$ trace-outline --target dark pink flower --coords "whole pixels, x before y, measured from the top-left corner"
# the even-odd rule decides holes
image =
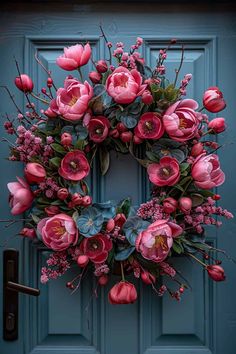
[[[192,202],[191,198],[187,197],[181,197],[179,200],[179,208],[183,213],[187,213],[191,210],[192,206]]]
[[[226,279],[225,275],[224,270],[221,266],[217,265],[209,265],[206,267],[209,277],[211,278],[215,281],[224,281]]]
[[[25,168],[24,170],[25,176],[29,184],[30,183],[40,183],[44,181],[46,176],[46,171],[44,167],[40,164],[39,163],[31,162],[32,163],[27,163]]]
[[[142,95],[142,102],[147,105],[149,105],[153,103],[153,97],[150,91],[149,90],[145,90]]]
[[[205,92],[203,96],[203,104],[205,108],[209,111],[213,113],[216,113],[222,110],[226,107],[226,102],[224,101],[222,92],[220,91],[218,87],[209,87]]]
[[[72,137],[70,133],[66,132],[64,132],[61,136],[61,144],[66,147],[71,145],[72,143]]]
[[[170,214],[176,211],[178,204],[177,200],[175,200],[175,199],[171,197],[168,197],[163,200],[163,209],[165,213]]]
[[[100,233],[96,235],[88,238],[84,238],[81,243],[80,246],[80,250],[82,255],[86,255],[93,263],[100,263],[98,264],[105,262],[108,256],[109,251],[111,250],[113,245],[111,240],[105,235]]]
[[[127,304],[134,303],[137,299],[137,292],[135,287],[133,284],[126,281],[121,281],[113,286],[110,290],[108,296],[109,302],[114,305],[115,304]]]
[[[214,188],[224,183],[225,177],[224,173],[223,172],[220,168],[219,157],[215,154],[211,154],[209,155],[203,154],[199,156],[198,156],[196,160],[194,162],[192,166],[192,170],[191,173],[194,180],[195,185],[199,188],[205,189],[209,189]]]
[[[98,116],[94,117],[89,121],[88,128],[90,140],[94,141],[96,143],[100,143],[105,140],[108,135],[109,130],[110,126],[110,122],[109,121],[106,117],[102,116]]]
[[[85,46],[78,44],[71,46],[67,48],[65,46],[64,50],[64,54],[58,57],[56,60],[57,65],[61,67],[61,68],[65,70],[70,71],[74,70],[88,63],[89,60],[91,56],[91,48],[88,42]]]
[[[74,150],[76,151],[68,152],[61,162],[61,165],[58,171],[61,176],[67,180],[76,181],[82,180],[84,178],[89,175],[90,167],[88,161],[85,155],[82,151],[78,150]]]
[[[160,116],[155,112],[148,112],[146,113],[145,113],[141,116],[137,126],[136,127],[134,131],[135,135],[140,138],[143,139],[157,139],[161,138],[164,133],[164,129]]]
[[[95,71],[93,71],[89,73],[89,79],[93,82],[91,83],[97,84],[99,83],[102,77],[103,76],[99,73]]]
[[[209,122],[208,126],[208,130],[209,129],[213,131],[213,133],[218,134],[222,132],[226,129],[225,120],[226,119],[222,118],[218,117],[219,118],[215,118]]]
[[[117,103],[124,104],[128,104],[133,102],[137,96],[141,96],[146,87],[146,84],[142,85],[142,77],[140,73],[135,69],[131,70],[131,71],[126,68],[122,67],[118,67],[118,68],[114,70],[112,74],[108,76],[106,83],[106,89],[108,93]]]
[[[44,218],[38,223],[37,230],[42,237],[42,241],[47,247],[52,249],[55,251],[62,251],[66,249],[72,245],[76,244],[78,240],[78,231],[75,222],[72,217],[71,217],[66,214],[61,213],[49,218]]]
[[[179,163],[178,162],[175,158],[168,157],[165,157],[161,158],[159,163],[153,163],[148,166],[147,170],[150,181],[154,184],[160,187],[165,186],[170,186],[175,185],[178,181],[180,177]]]
[[[31,207],[34,197],[29,185],[21,178],[17,177],[18,181],[19,182],[11,182],[7,184],[7,186],[10,192],[10,206],[12,207],[11,212],[13,215],[17,215],[22,213],[24,212]]]
[[[102,74],[100,73],[105,73],[108,69],[107,62],[104,60],[99,60],[96,64],[96,68],[98,72],[98,73]]]
[[[172,139],[180,142],[184,142],[188,140],[193,138],[196,134],[198,130],[199,121],[197,115],[195,111],[198,107],[197,102],[191,99],[185,99],[181,101],[178,101],[169,107],[165,113],[163,117],[163,122],[165,129],[167,133]]]
[[[29,93],[33,91],[34,85],[32,80],[29,76],[25,74],[21,74],[21,75],[15,78],[15,84],[18,89],[24,92]]]

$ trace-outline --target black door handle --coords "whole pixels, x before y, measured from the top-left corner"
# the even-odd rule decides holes
[[[4,340],[12,341],[18,339],[18,292],[24,293],[29,295],[38,296],[41,290],[22,285],[18,283],[18,272],[19,252],[14,249],[8,249],[3,252],[3,336]]]

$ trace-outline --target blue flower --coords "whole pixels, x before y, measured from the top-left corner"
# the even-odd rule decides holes
[[[116,214],[116,209],[114,201],[109,201],[111,200],[101,203],[94,203],[94,207],[96,207],[102,214],[105,220],[109,220],[109,219],[114,217]]]
[[[129,217],[123,226],[123,230],[125,233],[126,238],[132,246],[135,246],[135,242],[137,237],[141,231],[145,230],[150,224],[148,221],[144,221],[144,220],[137,216]]]
[[[90,237],[95,235],[101,231],[102,225],[104,221],[104,218],[102,214],[97,208],[93,207],[90,207],[83,210],[77,221],[77,226],[81,234],[86,237]]]

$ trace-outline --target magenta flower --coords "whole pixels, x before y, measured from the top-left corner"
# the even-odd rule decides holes
[[[135,135],[142,139],[157,139],[161,138],[164,133],[164,128],[162,122],[158,113],[154,112],[148,112],[146,113],[145,113],[141,116],[137,126],[136,127],[134,131]]]
[[[107,138],[110,126],[110,122],[109,121],[106,117],[102,116],[95,116],[97,117],[93,117],[89,122],[88,126],[89,136],[90,140],[94,141],[95,143],[99,143],[106,139]]]
[[[166,131],[169,136],[175,141],[184,142],[188,140],[193,138],[196,134],[198,129],[199,121],[197,115],[195,111],[198,107],[197,102],[191,99],[185,99],[181,101],[178,101],[169,107],[165,113],[163,117],[163,123]]]
[[[26,210],[30,208],[34,198],[34,196],[31,190],[29,185],[21,178],[17,177],[18,181],[19,182],[11,182],[7,184],[7,186],[10,192],[10,200],[11,212],[13,215],[17,215],[22,213],[26,211]]]
[[[160,187],[165,186],[170,186],[175,185],[178,181],[180,177],[179,163],[178,162],[175,158],[173,158],[166,156],[168,157],[165,157],[161,158],[159,163],[153,163],[148,166],[147,170],[150,181],[154,184]]]
[[[27,163],[25,168],[24,170],[25,176],[28,182],[31,183],[39,183],[44,181],[46,176],[46,171],[44,167],[41,164],[33,162],[29,162],[31,163]]]
[[[146,87],[146,84],[142,84],[142,77],[140,73],[135,69],[131,70],[131,71],[126,68],[122,67],[118,67],[118,68],[114,70],[112,74],[108,76],[106,83],[106,89],[108,93],[117,103],[124,104],[128,104],[133,102],[136,98],[138,96],[142,95]]]
[[[62,115],[64,119],[73,122],[81,119],[85,113],[88,107],[88,104],[93,95],[93,89],[86,80],[83,84],[77,79],[67,77],[64,83],[64,88],[59,88],[57,91],[57,95],[56,99],[52,100],[50,105],[50,109],[55,112],[59,115]]]
[[[50,218],[44,218],[38,223],[37,230],[42,237],[42,241],[47,247],[52,249],[55,251],[62,251],[66,249],[70,246],[76,244],[78,240],[78,231],[75,223],[72,217],[62,213],[54,216]]]
[[[70,71],[74,70],[88,63],[92,53],[90,45],[87,43],[85,46],[78,44],[71,46],[67,48],[65,46],[64,50],[64,54],[60,56],[56,59],[56,62],[58,66],[65,70]]]
[[[75,181],[79,181],[88,176],[90,169],[90,167],[87,159],[85,155],[82,151],[78,150],[74,150],[76,151],[68,152],[61,162],[61,165],[58,171],[60,175],[64,178],[68,180]]]
[[[94,236],[86,238],[83,239],[80,245],[80,250],[82,254],[88,256],[89,259],[94,263],[100,263],[98,264],[105,262],[108,256],[109,251],[112,249],[112,242],[106,235],[102,234],[99,233]]]
[[[223,172],[220,168],[219,157],[215,154],[211,154],[209,155],[203,154],[199,156],[198,157],[193,164],[191,173],[194,180],[195,185],[199,188],[205,189],[209,189],[214,188],[224,183],[225,177],[224,173]]]
[[[205,92],[203,96],[203,104],[205,108],[209,111],[213,113],[216,113],[222,110],[226,107],[226,103],[224,100],[222,92],[220,91],[218,87],[209,87]]]
[[[110,290],[108,296],[109,302],[114,305],[115,304],[129,304],[134,303],[137,299],[137,292],[135,287],[132,283],[125,281],[120,281],[120,282],[114,285]]]
[[[173,242],[173,238],[179,236],[183,232],[182,228],[178,225],[173,223],[166,220],[159,220],[149,225],[147,229],[141,232],[138,236],[136,240],[136,247],[137,251],[141,253],[143,257],[147,259],[157,263],[161,262],[166,259],[172,246]]]
[[[29,93],[33,91],[34,85],[34,84],[31,78],[26,74],[21,74],[21,75],[15,78],[15,84],[18,89],[26,93]]]

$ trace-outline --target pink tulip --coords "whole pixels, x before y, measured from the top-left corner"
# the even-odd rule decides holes
[[[89,79],[93,82],[91,83],[98,84],[102,78],[102,75],[99,73],[95,71],[93,71],[89,73]]]
[[[181,197],[179,200],[179,209],[184,213],[189,213],[192,207],[192,200],[188,197]]]
[[[38,223],[37,228],[38,233],[42,236],[42,240],[45,245],[55,251],[62,251],[66,249],[72,245],[76,244],[78,240],[78,231],[75,222],[72,217],[71,217],[66,214],[61,213],[49,218],[44,218]]]
[[[57,91],[57,97],[51,101],[50,105],[50,109],[54,112],[62,116],[66,120],[73,122],[80,120],[83,116],[87,110],[89,102],[93,95],[93,89],[86,80],[83,84],[77,79],[70,78],[66,78],[64,84],[64,88],[59,88]]]
[[[34,85],[32,80],[29,76],[25,74],[21,74],[21,75],[15,78],[15,84],[18,89],[26,93],[29,93],[33,91]]]
[[[32,162],[33,163],[27,163],[25,168],[24,170],[25,176],[29,184],[30,183],[36,183],[38,184],[44,181],[46,176],[46,171],[44,167],[41,164]]]
[[[183,231],[181,227],[177,224],[170,222],[166,220],[159,220],[149,225],[147,229],[141,232],[138,236],[136,240],[136,250],[141,253],[144,258],[158,263],[164,261],[168,255],[173,243],[173,238],[179,236]]]
[[[217,134],[222,132],[226,129],[225,120],[224,118],[216,118],[211,121],[210,121],[208,125],[208,129],[212,130],[213,132],[213,133]]]
[[[195,185],[199,188],[205,189],[209,189],[214,188],[222,184],[223,184],[224,180],[225,180],[225,176],[223,172],[220,168],[219,157],[215,154],[211,154],[209,155],[203,154],[199,156],[198,157],[193,164],[191,173],[194,180]]]
[[[165,157],[161,158],[159,163],[153,163],[148,166],[147,170],[150,181],[154,184],[160,187],[165,186],[170,186],[175,185],[178,181],[180,177],[179,163],[178,162],[175,158],[173,158],[166,156],[168,157]]]
[[[99,60],[96,64],[96,68],[98,72],[98,73],[102,74],[100,73],[105,73],[108,69],[108,68],[107,64],[105,60]]]
[[[65,70],[70,71],[74,70],[88,63],[89,60],[91,56],[91,48],[88,42],[85,46],[78,44],[71,46],[67,48],[65,46],[64,50],[64,54],[60,56],[56,59],[56,62],[58,66]]]
[[[211,278],[215,281],[224,281],[226,279],[225,275],[224,270],[221,266],[217,265],[209,265],[206,267],[209,277]]]
[[[142,95],[142,102],[147,105],[149,105],[153,103],[153,97],[150,91],[146,90],[145,90]]]
[[[203,104],[205,108],[209,111],[213,113],[216,113],[222,110],[226,107],[226,102],[224,101],[222,92],[220,91],[218,87],[209,87],[205,92],[203,96]]]
[[[67,199],[68,195],[69,197],[69,192],[67,188],[61,188],[57,191],[57,195],[58,199],[63,200]]]
[[[136,69],[130,70],[126,68],[122,67],[118,67],[118,68],[114,70],[112,74],[108,76],[106,83],[106,89],[109,95],[114,99],[116,103],[124,104],[128,104],[133,102],[137,98],[135,97],[141,96],[144,91],[146,87],[146,84],[142,84],[142,77],[140,73]]]
[[[170,214],[176,211],[178,204],[178,203],[174,198],[170,197],[163,199],[163,209],[165,213]]]
[[[67,180],[74,181],[79,181],[88,176],[90,169],[90,167],[87,159],[85,155],[82,151],[78,150],[73,150],[75,151],[68,152],[62,160],[61,165],[58,171],[60,175],[61,176]]]
[[[11,182],[7,184],[7,186],[10,192],[10,200],[11,212],[13,215],[17,215],[22,213],[26,211],[26,210],[30,208],[34,198],[34,196],[31,190],[29,185],[22,179],[18,177],[17,176],[18,182]]]
[[[191,99],[185,99],[181,101],[178,101],[169,107],[165,113],[163,117],[163,122],[165,129],[167,133],[172,139],[180,142],[184,142],[188,140],[193,138],[196,134],[198,130],[199,121],[197,117],[197,113],[195,111],[198,107],[197,102]]]
[[[135,287],[132,283],[125,281],[121,281],[113,286],[109,292],[108,297],[110,303],[114,305],[115,304],[127,304],[134,303],[137,299],[137,292]]]
[[[147,112],[142,115],[139,120],[138,124],[135,128],[134,132],[136,136],[142,139],[160,139],[164,133],[164,129],[160,115],[157,114],[159,113],[153,112]]]

